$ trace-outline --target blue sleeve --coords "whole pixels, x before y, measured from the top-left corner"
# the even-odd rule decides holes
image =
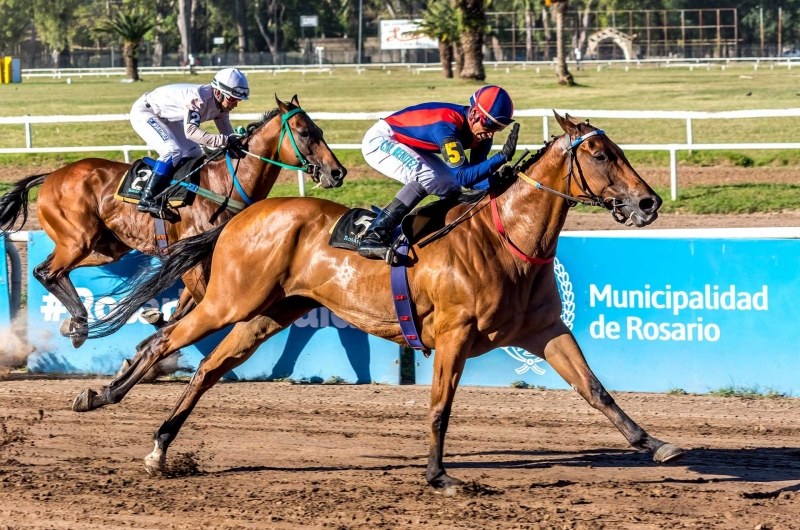
[[[503,165],[506,161],[505,155],[501,153],[497,153],[488,159],[476,165],[465,165],[453,171],[453,175],[460,185],[467,188],[473,188],[481,181],[486,180],[489,176]],[[483,186],[477,189],[484,189]]]
[[[494,142],[490,139],[483,142],[479,143],[476,147],[471,150],[470,156],[470,160],[471,164],[475,165],[480,163],[486,161],[491,148]]]

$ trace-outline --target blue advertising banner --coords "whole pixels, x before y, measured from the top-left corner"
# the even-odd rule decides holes
[[[0,245],[2,245],[0,252],[2,255],[2,260],[0,260],[0,331],[9,329],[11,324],[10,299],[10,290],[8,268],[7,262],[8,262],[5,245],[6,241],[5,236],[0,236]]]
[[[732,384],[736,384],[800,393],[800,240],[607,238],[561,237],[555,269],[563,305],[562,317],[572,330],[594,372],[607,388],[615,390],[661,392],[674,388],[701,393]],[[568,388],[562,379],[542,360],[521,349],[505,347],[468,361],[460,384],[506,386],[515,380],[551,388]],[[417,383],[430,383],[432,376],[432,360],[417,355]]]
[[[339,377],[350,383],[365,383],[374,382],[399,384],[399,348],[396,344],[367,334],[353,327],[323,307],[311,312],[261,346],[248,361],[227,375],[226,379],[257,380],[283,378],[302,379]],[[50,254],[55,245],[43,232],[29,232],[28,253],[28,339],[37,351],[28,358],[29,370],[36,372],[52,372],[114,374],[124,359],[133,357],[136,345],[156,330],[135,314],[121,330],[109,337],[89,340],[78,349],[73,348],[70,340],[59,333],[60,322],[69,315],[65,307],[32,276],[32,269]],[[117,301],[104,295],[133,274],[141,265],[156,259],[133,253],[116,263],[101,267],[83,268],[73,271],[70,276],[91,318],[102,318]],[[223,330],[184,350],[179,366],[193,372],[201,360],[212,351],[228,330]],[[145,306],[160,308],[167,316],[176,308],[179,292],[177,284]]]

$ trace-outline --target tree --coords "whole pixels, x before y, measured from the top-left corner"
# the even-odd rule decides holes
[[[136,81],[140,80],[138,70],[138,57],[140,44],[145,35],[155,26],[154,22],[142,12],[137,10],[126,12],[118,12],[111,18],[96,28],[96,32],[108,34],[120,39],[123,43],[123,53],[126,65],[126,74],[128,78]]]
[[[566,59],[566,45],[564,31],[564,18],[568,4],[568,0],[546,0],[546,5],[550,5],[555,15],[556,25],[557,55],[557,60],[556,73],[559,85],[566,86],[575,86],[574,78],[567,68]]]
[[[478,80],[482,81],[486,78],[483,62],[483,47],[486,21],[484,0],[458,0],[458,8],[460,12],[462,24],[461,43],[463,50],[463,66],[460,73],[462,79]]]
[[[0,18],[0,56],[5,52],[13,53],[15,45],[22,40],[22,35],[30,24],[32,13],[31,7],[29,3],[23,0],[0,0],[0,12],[2,15]]]
[[[32,2],[35,27],[43,42],[52,47],[56,68],[68,65],[72,38],[75,28],[75,12],[79,5],[79,0],[35,0]]]
[[[439,41],[439,50],[444,78],[453,78],[452,62],[454,57],[454,45],[460,37],[460,20],[459,13],[452,5],[450,0],[432,0],[424,14],[422,22],[417,33],[426,35]]]
[[[185,63],[188,64],[188,55],[192,52],[191,31],[191,0],[177,0],[179,11],[178,19],[177,23],[181,39],[181,48],[182,58]]]

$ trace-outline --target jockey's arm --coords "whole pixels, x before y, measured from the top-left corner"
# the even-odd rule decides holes
[[[200,113],[197,105],[203,103],[196,101],[192,101],[187,107],[184,119],[184,132],[187,139],[200,145],[204,145],[210,148],[220,148],[227,144],[227,136],[233,132],[232,127],[229,133],[225,133],[220,129],[221,134],[212,134],[202,130],[200,127]],[[228,127],[231,127],[228,121]]]
[[[471,188],[477,187],[482,188],[479,184],[500,168],[506,161],[505,155],[498,153],[486,159],[493,142],[489,141],[482,142],[472,150],[471,161],[467,160],[460,142],[454,138],[445,138],[441,144],[443,158],[455,179],[462,187]]]
[[[231,124],[229,114],[225,113],[214,119],[215,124],[219,132],[224,135],[228,136],[234,133],[234,130]]]

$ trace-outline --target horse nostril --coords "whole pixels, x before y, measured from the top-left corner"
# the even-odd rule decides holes
[[[337,169],[331,170],[330,174],[333,179],[337,180],[341,180],[345,177],[347,172],[346,169],[342,168],[341,170]]]
[[[640,210],[645,213],[651,213],[658,208],[656,201],[652,197],[648,197],[640,200],[638,205]]]

